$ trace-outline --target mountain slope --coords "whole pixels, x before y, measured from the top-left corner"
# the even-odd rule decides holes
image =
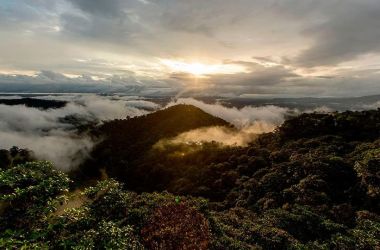
[[[105,169],[109,176],[124,181],[129,181],[138,183],[141,181],[136,176],[128,179],[128,176],[133,176],[131,171],[135,171],[142,160],[147,157],[148,152],[151,150],[153,145],[162,139],[174,137],[184,132],[202,127],[219,126],[233,127],[222,119],[218,118],[206,113],[199,108],[189,105],[176,105],[144,116],[106,122],[94,132],[94,135],[102,140],[94,149],[89,160],[81,167],[81,172],[87,175],[95,170]]]
[[[377,128],[380,118],[380,111],[349,112],[329,114],[305,114],[287,121],[274,132],[261,135],[247,147],[241,148],[222,147],[218,144],[190,145],[173,145],[163,149],[152,149],[152,144],[159,139],[199,125],[213,124],[213,122],[189,122],[187,115],[191,114],[216,123],[225,124],[221,119],[211,117],[193,107],[179,106],[143,117],[119,121],[114,121],[99,128],[98,135],[109,135],[108,140],[120,140],[119,147],[114,146],[108,151],[111,141],[94,150],[92,163],[97,169],[101,167],[96,159],[107,166],[107,173],[121,181],[107,180],[85,189],[83,193],[71,186],[71,193],[67,193],[70,182],[65,174],[55,170],[47,162],[36,162],[0,169],[0,248],[61,249],[85,248],[90,249],[197,249],[225,250],[278,249],[345,249],[376,250],[380,248],[380,135]],[[131,138],[140,140],[140,148],[149,147],[147,151],[135,152],[135,157],[122,147],[131,148]],[[61,204],[69,198],[67,206],[74,209],[64,210]],[[153,192],[135,193],[134,191],[158,191],[169,190],[172,194],[165,192]],[[365,128],[364,132],[352,133],[361,128]],[[180,124],[179,129],[174,128],[173,123]],[[154,127],[149,121],[159,122]],[[162,126],[171,126],[172,132]],[[119,164],[113,169],[111,163]],[[166,117],[165,121],[156,120]]]

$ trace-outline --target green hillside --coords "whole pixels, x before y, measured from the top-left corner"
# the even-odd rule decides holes
[[[50,163],[36,162],[10,166],[3,164],[0,173],[0,248],[49,249],[361,249],[380,249],[380,110],[326,114],[305,114],[287,121],[274,132],[261,135],[247,147],[225,147],[217,143],[189,144],[177,144],[161,150],[152,147],[157,141],[197,127],[216,125],[231,126],[225,122],[191,106],[176,106],[143,117],[108,122],[93,133],[104,138],[94,150],[91,160],[84,165],[81,173],[91,166],[97,170],[104,168],[108,176],[112,177],[84,190],[77,190],[78,183],[72,183],[66,175],[53,169]],[[174,153],[187,151],[185,157],[176,157]],[[76,181],[82,179],[75,176]]]
[[[112,177],[124,182],[129,187],[143,191],[150,191],[157,190],[161,187],[165,188],[164,181],[170,176],[166,176],[160,171],[156,171],[157,176],[153,177],[153,182],[149,179],[145,180],[145,177],[149,177],[148,171],[153,172],[153,169],[159,164],[163,165],[166,171],[170,168],[174,167],[173,162],[164,162],[164,158],[170,152],[152,152],[153,145],[165,138],[172,138],[184,132],[199,128],[206,127],[219,126],[232,127],[230,124],[223,120],[210,115],[200,109],[190,105],[177,105],[143,116],[119,120],[115,120],[106,122],[100,127],[93,131],[94,136],[100,140],[92,152],[88,161],[81,166],[79,175],[85,178],[89,176],[99,176],[99,170],[104,169],[108,176]],[[205,160],[211,156],[207,155],[198,161]],[[168,161],[177,161],[173,158]],[[72,176],[78,176],[77,172]],[[160,157],[158,164],[158,153]],[[158,181],[161,183],[153,183]]]

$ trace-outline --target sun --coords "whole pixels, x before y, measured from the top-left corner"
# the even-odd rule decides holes
[[[204,77],[208,75],[219,74],[231,74],[244,71],[244,70],[241,66],[232,64],[206,64],[198,62],[187,62],[171,60],[164,59],[160,61],[170,70],[175,72],[179,72],[191,74],[197,77]]]
[[[178,61],[166,60],[162,60],[163,64],[173,71],[187,73],[197,76],[199,76],[216,73],[215,72],[217,71],[217,66],[215,65],[209,65],[196,62],[189,63]]]
[[[191,74],[201,76],[201,75],[210,74],[214,72],[215,70],[213,66],[203,64],[199,63],[188,63],[190,64],[185,64],[181,66],[181,69],[186,72],[191,73]]]

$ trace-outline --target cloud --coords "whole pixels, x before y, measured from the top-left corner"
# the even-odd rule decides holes
[[[210,104],[191,98],[181,98],[168,104],[168,106],[179,104],[186,104],[193,105],[214,116],[222,118],[235,126],[237,128],[211,127],[198,129],[186,132],[176,137],[161,143],[185,143],[194,142],[196,143],[204,141],[210,142],[213,141],[218,142],[224,145],[230,145],[245,146],[255,138],[259,134],[272,131],[284,121],[287,116],[292,114],[292,110],[275,106],[268,106],[256,107],[246,106],[240,109],[233,107],[226,107],[218,103]]]
[[[63,118],[70,116],[74,116],[81,122],[90,122],[99,123],[104,120],[117,119],[142,115],[148,113],[147,109],[142,108],[159,108],[155,104],[148,102],[139,102],[133,103],[132,100],[128,101],[92,95],[77,95],[75,96],[62,96],[58,99],[70,101],[64,108],[57,109],[41,110],[34,108],[30,108],[20,105],[14,106],[0,105],[0,117],[2,117],[0,124],[0,148],[8,148],[15,146],[31,149],[39,159],[49,160],[53,162],[57,168],[67,171],[79,165],[88,154],[96,142],[87,135],[78,135],[74,125],[66,122]],[[42,96],[41,99],[55,99],[51,96]]]
[[[66,171],[78,166],[91,150],[96,141],[92,138],[84,134],[79,134],[74,125],[65,121],[65,117],[76,117],[80,123],[99,123],[104,120],[119,119],[143,115],[161,108],[161,106],[140,97],[115,95],[109,96],[101,96],[89,94],[66,94],[58,95],[41,95],[34,98],[50,100],[61,100],[69,102],[65,107],[58,109],[41,110],[20,105],[14,106],[0,105],[0,148],[9,148],[15,145],[24,148],[31,149],[38,158],[53,161],[58,168]],[[245,146],[259,134],[272,131],[288,117],[299,114],[300,110],[268,105],[258,107],[246,106],[242,108],[228,107],[218,103],[207,103],[191,98],[181,98],[168,104],[170,106],[181,103],[193,105],[212,115],[219,117],[233,124],[236,128],[209,127],[186,132],[175,138],[171,138],[161,143],[198,143],[202,141],[214,141],[226,145]],[[360,98],[355,103],[354,109],[371,109],[379,107],[378,98],[374,97],[369,100]],[[313,109],[306,110],[305,112],[329,112],[333,109],[322,105]],[[13,98],[21,98],[18,96],[9,96]]]
[[[380,11],[380,2],[375,0],[351,1],[345,1],[340,4],[333,4],[331,10],[326,10],[327,20],[318,23],[308,28],[304,31],[304,35],[313,39],[313,43],[310,48],[303,51],[295,60],[296,63],[302,66],[310,67],[314,66],[335,65],[344,62],[354,60],[361,56],[371,53],[380,53],[380,45],[378,42],[380,38],[380,28],[379,30],[380,17],[378,14]]]
[[[209,127],[197,129],[182,133],[174,138],[169,139],[160,141],[156,146],[164,147],[167,143],[170,144],[199,144],[205,142],[216,142],[222,145],[227,146],[246,146],[256,138],[258,134],[268,132],[272,132],[276,126],[262,121],[257,121],[250,125],[247,125],[239,129],[235,129],[223,127]]]
[[[323,104],[324,102],[328,103],[328,99],[324,101],[316,100],[320,104],[314,108],[303,108],[303,102],[313,101],[311,100],[295,99],[291,101],[292,105],[298,106],[298,108],[289,108],[270,105],[259,106],[255,107],[251,106],[245,106],[241,108],[223,106],[222,104],[216,103],[207,103],[191,98],[181,98],[168,104],[167,106],[179,104],[187,104],[195,106],[214,116],[222,118],[235,126],[234,128],[216,126],[197,129],[185,132],[173,138],[162,140],[155,146],[159,147],[163,147],[174,144],[200,144],[203,142],[216,142],[222,145],[233,146],[246,146],[256,138],[258,134],[272,132],[287,119],[303,113],[329,113],[336,110]],[[352,108],[354,110],[372,109],[380,107],[380,101],[369,104],[362,104],[369,101],[364,98],[358,98]],[[332,99],[334,107],[340,106],[337,102],[341,101],[343,106],[346,100]],[[375,97],[370,99],[377,99]]]
[[[94,39],[105,42],[117,44],[124,43],[122,44],[128,43],[137,36],[144,34],[143,28],[138,21],[139,15],[144,13],[136,13],[136,8],[144,4],[136,0],[136,1],[111,0],[107,1],[99,0],[68,0],[75,8],[81,11],[72,11],[64,13],[60,16],[63,34],[76,37],[82,37],[86,39]],[[149,9],[147,13],[151,13]]]
[[[246,72],[231,74],[217,74],[209,75],[204,78],[196,79],[193,74],[183,73],[173,73],[166,78],[158,79],[140,78],[133,75],[114,75],[95,80],[92,76],[85,75],[74,77],[68,77],[59,73],[44,70],[33,76],[17,75],[0,75],[0,92],[26,92],[47,93],[51,92],[60,93],[64,93],[68,92],[75,93],[129,93],[135,95],[152,95],[152,92],[159,92],[156,94],[172,94],[178,92],[196,93],[204,90],[208,92],[222,94],[228,92],[234,95],[256,92],[264,92],[264,88],[273,88],[289,79],[299,77],[297,74],[281,65],[268,67],[254,62],[244,61],[226,61],[225,64],[238,65],[243,66],[246,70]]]
[[[213,93],[223,95],[261,94],[306,96],[363,95],[373,93],[378,77],[375,73],[357,79],[355,74],[359,68],[368,70],[378,68],[380,34],[378,29],[380,4],[377,0],[318,1],[278,0],[259,1],[245,0],[228,1],[214,0],[164,0],[160,1],[148,0],[123,1],[119,0],[59,0],[55,1],[41,0],[31,2],[26,0],[0,2],[0,35],[2,39],[0,45],[0,72],[5,72],[0,78],[0,91],[15,92],[123,92],[138,94],[145,93],[156,95],[186,91],[190,93],[202,92],[209,95]],[[239,63],[247,67],[247,72],[236,74],[222,74],[210,76],[202,88],[194,88],[194,77],[165,70],[159,59],[178,60],[208,64]],[[19,75],[13,76],[14,72],[38,72],[46,69],[32,78]],[[51,72],[60,72],[66,75],[83,75],[69,80]],[[345,67],[346,72],[337,72],[340,67]]]
[[[261,63],[250,61],[227,61],[223,63],[243,66],[246,71],[238,73],[206,75],[200,78],[188,73],[174,72],[167,77],[158,78],[144,77],[138,77],[131,73],[101,77],[85,75],[70,77],[51,71],[42,71],[34,75],[0,74],[0,92],[11,93],[122,93],[135,96],[220,96],[236,97],[242,95],[266,95],[292,97],[307,96],[364,96],[379,93],[378,88],[379,69],[375,68],[369,69],[346,69],[336,70],[326,75],[300,75],[294,68],[272,61],[267,66],[268,60],[261,59]]]
[[[109,0],[105,1],[101,0],[68,0],[72,3],[77,6],[82,10],[89,13],[97,15],[97,14],[111,17],[119,14],[120,11],[122,11],[122,6],[123,1],[119,0]]]
[[[272,91],[287,82],[293,79],[301,78],[301,76],[297,74],[291,69],[279,64],[267,66],[255,62],[247,61],[225,61],[224,64],[238,65],[244,67],[245,71],[237,73],[223,73],[206,75],[200,78],[188,73],[173,73],[168,80],[174,83],[171,85],[182,86],[182,93],[198,95],[197,94],[225,95],[227,94],[234,95],[240,95],[246,93],[264,93]]]
[[[262,92],[263,89],[268,88],[276,88],[276,86],[295,78],[299,78],[299,76],[290,69],[285,68],[283,65],[279,65],[267,67],[254,62],[241,62],[233,62],[231,63],[241,64],[246,66],[248,72],[246,73],[218,75],[210,78],[210,82],[213,82],[215,85],[215,89],[221,87],[229,87],[236,88],[234,92],[238,94],[249,93],[253,93]]]
[[[47,160],[53,162],[56,168],[65,171],[67,171],[79,165],[87,156],[95,143],[89,138],[73,138],[70,133],[61,133],[58,135],[48,134],[50,135],[38,135],[19,132],[15,132],[5,131],[7,132],[0,131],[0,137],[2,141],[0,145],[1,148],[9,148],[16,145],[21,148],[26,148],[33,151],[33,154],[39,159]]]
[[[380,101],[376,101],[378,102],[375,102],[371,104],[364,104],[360,107],[363,109],[379,109],[380,107]]]
[[[27,93],[126,93],[130,93],[136,95],[154,90],[158,92],[167,92],[167,86],[158,81],[153,81],[150,79],[138,79],[131,75],[113,75],[100,79],[94,79],[92,76],[84,75],[73,77],[68,77],[59,73],[44,70],[32,76],[24,75],[4,74],[0,74],[0,92]]]
[[[219,117],[229,122],[239,128],[251,125],[258,121],[265,122],[276,125],[280,125],[284,120],[286,116],[289,112],[289,109],[275,106],[268,106],[256,107],[246,106],[240,109],[233,107],[232,108],[226,107],[220,104],[208,104],[198,100],[191,98],[181,98],[173,102],[169,103],[168,106],[171,106],[177,104],[186,104],[193,105],[197,107],[214,116]]]
[[[320,97],[343,96],[347,97],[371,95],[380,93],[378,88],[379,82],[379,68],[364,69],[358,68],[335,69],[325,75],[305,74],[299,74],[296,68],[290,66],[276,63],[275,65],[263,65],[255,62],[243,61],[233,62],[246,66],[246,72],[234,74],[225,74],[211,75],[203,79],[201,78],[195,81],[193,77],[186,75],[176,75],[176,80],[187,84],[184,86],[186,94],[195,96],[200,95],[238,96],[247,94],[281,96],[286,97],[294,97],[307,96]]]
[[[0,5],[0,23],[1,27],[5,29],[9,29],[21,27],[27,28],[31,26],[32,23],[36,29],[43,30],[47,27],[45,25],[55,21],[55,17],[50,13],[56,11],[57,3],[60,1],[56,1],[40,0],[31,2],[23,0],[14,0],[12,1],[3,1]],[[41,24],[37,27],[36,23]]]

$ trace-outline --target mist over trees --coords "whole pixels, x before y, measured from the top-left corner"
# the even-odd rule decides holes
[[[273,132],[260,135],[247,146],[226,146],[216,142],[205,142],[156,145],[165,138],[172,138],[185,131],[205,126],[225,126],[233,129],[231,125],[192,106],[181,105],[144,116],[107,122],[93,131],[93,135],[104,139],[94,149],[89,160],[78,170],[67,175],[53,169],[51,164],[44,162],[27,162],[32,160],[20,148],[0,152],[2,162],[0,174],[0,247],[70,249],[74,247],[92,249],[320,249],[376,249],[380,247],[380,219],[379,215],[380,189],[380,110],[323,114],[312,113],[304,114],[288,120]]]

